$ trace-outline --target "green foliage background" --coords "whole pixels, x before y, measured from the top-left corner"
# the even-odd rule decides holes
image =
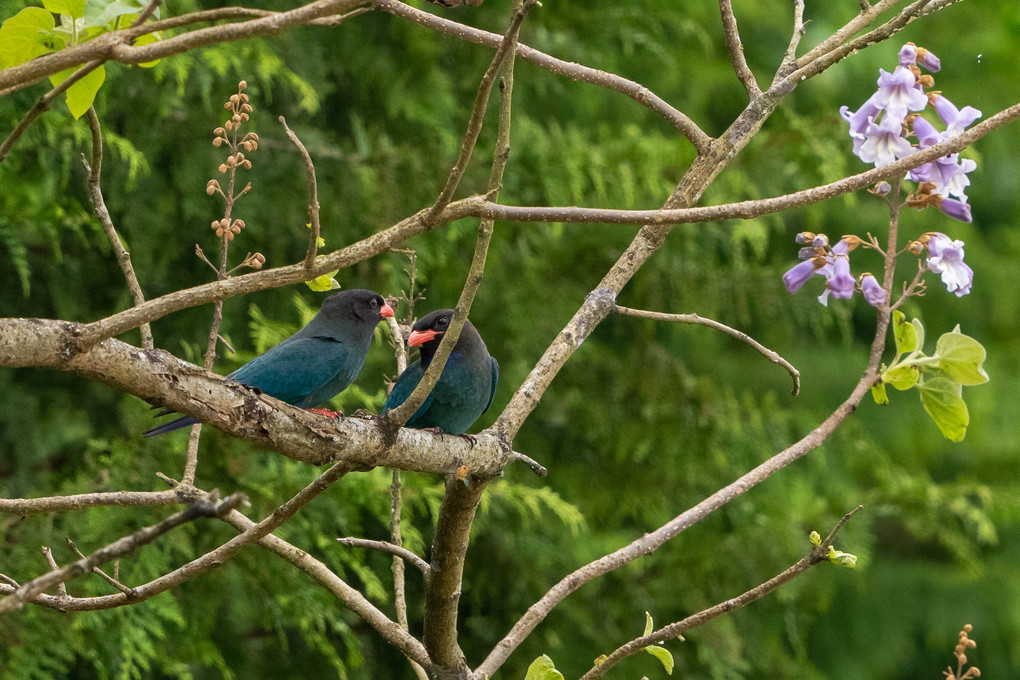
[[[972,622],[983,677],[1006,678],[1020,672],[1020,536],[1017,253],[1017,128],[1002,129],[967,152],[980,161],[970,190],[975,222],[966,226],[930,210],[904,216],[908,235],[936,229],[964,240],[976,277],[973,294],[958,300],[933,280],[929,294],[906,305],[934,337],[957,324],[988,347],[990,384],[967,391],[973,424],[964,443],[946,442],[911,395],[882,408],[868,403],[820,449],[704,520],[655,554],[581,589],[558,608],[497,675],[517,679],[544,652],[570,677],[642,630],[646,609],[662,624],[738,594],[777,573],[809,549],[807,538],[859,503],[866,508],[843,532],[837,546],[861,556],[856,571],[821,566],[777,593],[670,644],[681,678],[938,678],[963,623]],[[739,327],[789,358],[804,374],[803,394],[791,398],[788,377],[748,348],[708,329],[613,317],[600,326],[555,381],[516,443],[551,469],[542,481],[517,465],[491,487],[479,514],[464,581],[462,645],[474,666],[526,608],[567,571],[661,524],[806,433],[843,399],[864,366],[875,315],[861,300],[819,306],[810,292],[788,297],[779,277],[794,261],[796,231],[884,234],[882,202],[862,193],[776,216],[724,224],[680,226],[622,294],[620,304],[672,312],[695,312]],[[223,154],[209,143],[238,79],[247,79],[262,147],[252,156],[254,189],[234,213],[248,223],[233,252],[261,251],[272,267],[299,260],[306,246],[304,166],[275,119],[283,114],[316,157],[325,237],[331,249],[363,237],[431,203],[456,153],[475,87],[492,53],[376,11],[334,29],[310,28],[172,57],[149,71],[111,65],[96,105],[107,136],[105,195],[149,297],[205,282],[212,274],[193,254],[195,242],[216,251],[210,224],[222,207],[203,192]],[[1,678],[411,678],[400,656],[302,574],[268,554],[251,548],[226,566],[140,605],[106,612],[63,614],[31,606],[0,625]],[[906,39],[928,47],[943,59],[936,83],[954,101],[992,113],[1015,102],[1020,16],[1014,3],[962,3],[913,24],[895,40],[854,56],[796,90],[704,198],[706,204],[777,195],[861,171],[836,108],[863,102]],[[89,209],[79,153],[88,150],[88,130],[60,105],[36,122],[0,169],[0,315],[95,320],[131,304],[109,246]],[[663,202],[693,154],[666,122],[625,97],[518,64],[512,151],[503,202],[650,208]],[[151,421],[147,404],[76,377],[39,370],[0,371],[0,495],[13,497],[161,486],[154,473],[180,474],[186,435],[141,440]],[[563,0],[534,9],[522,40],[552,54],[631,77],[682,108],[711,134],[720,134],[743,107],[744,95],[728,64],[715,2]],[[630,240],[635,227],[499,223],[472,318],[501,364],[501,381],[488,426],[543,350]],[[330,565],[387,610],[393,606],[388,558],[339,548],[335,535],[386,536],[388,472],[376,471],[347,478],[278,532]],[[0,518],[0,571],[25,581],[46,569],[38,546],[50,545],[61,563],[72,559],[65,536],[87,551],[165,515],[158,509],[100,509],[64,515]],[[251,516],[268,511],[317,472],[207,430],[197,483],[251,496]],[[226,302],[224,333],[239,352],[217,362],[224,374],[295,328],[320,299],[301,285]],[[476,225],[465,221],[413,239],[428,309],[453,303],[468,267]],[[177,531],[120,565],[126,583],[143,583],[228,539],[230,528],[205,521]],[[735,0],[751,67],[766,84],[788,41],[789,2]],[[406,542],[425,554],[441,493],[441,479],[406,474]],[[153,328],[158,346],[199,362],[211,311],[200,307],[162,319]],[[337,400],[344,409],[379,408],[393,363],[383,330],[356,387]],[[404,257],[393,253],[339,273],[340,283],[397,295],[407,284]],[[852,17],[858,3],[807,3],[809,46]],[[444,11],[457,20],[502,32],[510,2],[489,0],[481,8]],[[44,90],[39,86],[0,98],[0,128],[6,133]],[[658,662],[641,654],[613,675],[662,677]],[[421,584],[409,571],[412,628],[420,632]],[[488,164],[479,159],[465,178],[463,192],[484,188]],[[108,593],[100,579],[82,578],[68,586],[77,595]],[[174,14],[222,3],[181,0],[165,8]],[[4,3],[2,19],[31,3],[18,0]],[[248,5],[280,10],[293,4],[262,0]],[[854,271],[880,266],[861,253]],[[478,148],[491,149],[491,126]]]

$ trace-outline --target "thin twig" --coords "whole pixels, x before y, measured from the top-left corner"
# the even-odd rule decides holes
[[[530,9],[536,4],[538,0],[525,0],[520,10],[513,15],[510,26],[480,82],[458,158],[450,173],[427,219],[434,219],[451,201],[459,183],[465,173],[482,127],[489,97],[498,72],[507,58],[512,59],[516,52],[516,46],[520,28]],[[447,336],[456,329],[452,328],[447,332]],[[460,334],[458,329],[455,334]]]
[[[245,500],[243,494],[235,494],[221,501],[212,494],[206,498],[156,524],[144,528],[120,539],[96,551],[86,558],[38,577],[22,585],[13,592],[0,600],[0,614],[20,608],[50,587],[86,573],[93,567],[130,553],[176,527],[201,517],[211,517],[220,515],[234,508]]]
[[[600,658],[598,663],[582,676],[579,680],[594,680],[602,677],[622,660],[639,652],[650,646],[659,644],[676,638],[691,629],[703,625],[720,616],[762,598],[784,584],[799,576],[812,567],[828,561],[827,552],[835,536],[842,527],[863,506],[858,506],[842,518],[821,544],[815,547],[806,555],[781,573],[736,597],[717,604],[681,620],[662,627],[648,634],[632,640],[621,646],[607,656]]]
[[[315,167],[308,150],[295,133],[288,126],[284,117],[279,115],[279,121],[283,126],[288,137],[300,152],[305,163],[308,184],[309,198],[308,210],[310,221],[310,230],[308,250],[304,262],[306,268],[312,268],[318,251],[318,240],[320,236],[320,207],[318,197]]]
[[[90,107],[87,112],[88,121],[92,137],[92,161],[90,165],[83,155],[82,163],[89,176],[88,181],[89,192],[94,211],[112,246],[118,263],[124,275],[133,301],[136,306],[146,302],[135,273],[130,255],[118,234],[106,205],[101,186],[101,174],[104,155],[101,126],[94,108]],[[150,349],[154,347],[150,323],[140,325],[141,343],[143,348]]]
[[[58,571],[60,568],[56,562],[51,549],[47,546],[42,546],[41,550],[46,559],[51,571]],[[58,585],[58,597],[66,598],[68,594],[65,582],[61,581]]]
[[[389,553],[396,556],[399,560],[409,562],[427,576],[431,569],[429,565],[426,561],[409,550],[399,545],[389,542],[353,537],[342,537],[335,539],[345,547],[372,549]]]
[[[73,511],[94,507],[131,507],[171,505],[198,500],[193,495],[182,496],[178,490],[155,492],[133,491],[100,492],[61,496],[55,496],[26,499],[10,499],[0,498],[0,513],[8,513],[18,515]]]
[[[758,342],[745,333],[714,320],[705,318],[695,314],[672,314],[633,309],[617,305],[614,311],[623,315],[674,323],[684,323],[702,325],[719,330],[739,340],[748,344],[772,362],[780,365],[789,373],[793,381],[792,396],[798,396],[800,389],[800,373],[793,365],[776,352]]]
[[[134,597],[134,590],[120,582],[117,577],[119,576],[119,559],[115,563],[115,576],[110,576],[97,566],[93,566],[91,571],[100,576],[116,589],[130,597]],[[85,555],[79,550],[75,542],[68,538],[66,540],[69,546],[78,555],[80,559],[87,559]]]
[[[790,41],[784,55],[777,73],[777,77],[782,77],[787,73],[795,69],[796,53],[806,29],[804,21],[804,0],[794,0],[794,23]]]
[[[662,116],[687,138],[698,152],[702,152],[712,139],[687,116],[641,84],[620,76],[576,63],[559,59],[523,44],[518,45],[517,55],[521,58],[558,75],[578,81],[585,82],[619,92]],[[397,0],[380,0],[377,7],[391,14],[407,19],[427,28],[478,44],[494,47],[500,46],[503,36],[482,30],[419,10]]]
[[[754,76],[747,63],[736,20],[732,7],[731,0],[719,0],[719,4],[724,32],[725,42],[735,74],[747,92],[752,101],[761,95],[761,90],[756,81]]]

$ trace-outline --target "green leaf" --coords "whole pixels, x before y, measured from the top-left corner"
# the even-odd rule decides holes
[[[69,87],[66,93],[66,103],[73,117],[78,119],[87,112],[94,102],[95,97],[105,80],[105,68],[101,65],[86,75]],[[50,81],[55,86],[66,80],[77,69],[69,69],[50,76]]]
[[[653,621],[652,617],[649,612],[645,611],[646,619],[644,631],[642,636],[646,636],[650,634],[653,630]]]
[[[882,374],[881,378],[883,383],[890,385],[896,389],[902,391],[912,388],[918,381],[920,372],[917,366],[913,365],[902,365],[902,366]]]
[[[939,366],[941,370],[954,380],[964,385],[975,385],[987,382],[989,378],[982,365],[986,357],[986,350],[977,340],[959,332],[958,327],[953,331],[942,335],[937,342],[936,346],[935,355],[939,360]]]
[[[831,563],[848,568],[855,568],[857,561],[857,555],[836,550],[830,545],[828,553],[828,559]]]
[[[643,649],[645,651],[658,659],[662,664],[668,675],[671,675],[674,665],[674,660],[672,655],[666,648],[659,646],[650,646]]]
[[[809,541],[813,547],[818,547],[821,545],[822,541],[820,534],[816,531],[811,531],[809,535]]]
[[[887,405],[889,401],[884,383],[879,382],[871,387],[871,394],[876,404],[881,405]]]
[[[105,27],[113,23],[117,18],[128,15],[137,15],[143,10],[147,3],[142,0],[86,0],[84,11],[85,24],[87,27],[98,26]],[[155,18],[159,16],[158,10],[154,14]]]
[[[930,379],[919,385],[921,402],[923,406],[945,437],[953,441],[961,441],[965,436],[967,427],[969,423],[969,413],[966,405],[961,396],[962,387],[958,382],[942,377],[937,377]]]
[[[27,7],[5,21],[0,26],[0,68],[7,68],[21,64],[61,47],[55,44],[57,40],[52,33],[55,27],[53,15],[40,7]]]
[[[525,680],[564,680],[564,676],[556,669],[553,662],[549,656],[543,654],[534,661],[529,667],[526,675]]]
[[[340,285],[334,277],[340,270],[334,270],[334,271],[327,273],[312,280],[306,281],[306,285],[313,291],[325,291],[339,289]]]
[[[56,14],[67,14],[77,19],[83,17],[86,2],[83,0],[43,0],[43,5],[47,11]]]
[[[918,337],[918,328],[920,321],[916,327],[913,322],[907,322],[904,314],[897,309],[893,316],[893,329],[897,356],[914,351],[920,347],[921,343]],[[923,327],[921,331],[923,334]]]

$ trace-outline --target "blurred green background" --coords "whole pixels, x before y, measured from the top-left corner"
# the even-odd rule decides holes
[[[970,657],[987,678],[1013,677],[1020,669],[1020,444],[1017,186],[1020,127],[1000,129],[965,153],[979,162],[969,193],[975,221],[964,225],[931,210],[903,215],[907,236],[937,229],[963,240],[976,277],[972,294],[958,300],[931,277],[929,294],[905,305],[934,338],[958,324],[988,347],[990,384],[966,389],[972,427],[959,445],[943,439],[912,393],[894,393],[886,408],[867,402],[824,446],[718,511],[654,554],[579,590],[557,609],[496,676],[520,679],[533,658],[546,652],[570,678],[642,630],[646,610],[664,624],[756,586],[806,553],[811,529],[825,533],[849,508],[865,505],[836,543],[861,558],[855,571],[822,565],[775,594],[670,643],[681,678],[936,678],[952,660],[957,631],[969,621],[979,648]],[[545,480],[516,465],[490,487],[476,522],[462,600],[462,646],[475,666],[526,608],[564,574],[656,527],[805,434],[840,403],[862,372],[876,319],[862,299],[818,305],[819,281],[789,297],[779,277],[795,260],[797,231],[884,235],[884,203],[863,193],[761,219],[679,227],[619,297],[622,305],[711,317],[744,330],[793,362],[804,376],[802,396],[791,397],[789,376],[744,345],[708,329],[611,316],[580,348],[522,429],[515,446],[551,468]],[[211,280],[193,245],[216,252],[211,223],[223,210],[203,189],[225,154],[209,143],[238,80],[246,78],[261,146],[253,155],[252,190],[235,211],[249,226],[233,244],[233,262],[259,250],[273,267],[298,261],[307,245],[304,165],[275,119],[284,114],[315,157],[327,249],[354,242],[431,203],[456,155],[475,88],[492,52],[376,11],[332,29],[307,28],[176,56],[147,71],[112,64],[96,105],[107,135],[106,198],[149,298]],[[410,678],[404,659],[302,573],[253,547],[229,564],[138,606],[72,615],[30,606],[0,624],[1,678]],[[916,22],[889,42],[854,56],[798,88],[704,196],[705,205],[778,195],[861,172],[837,107],[857,108],[873,91],[878,67],[893,69],[900,44],[910,39],[942,57],[937,87],[958,105],[971,104],[989,115],[1019,100],[1020,11],[1016,3],[963,3]],[[624,96],[518,63],[511,154],[501,200],[507,203],[652,208],[662,203],[694,155],[667,122]],[[96,320],[131,304],[110,247],[89,209],[80,154],[89,149],[87,127],[58,104],[32,127],[0,169],[0,315]],[[180,476],[187,435],[140,439],[152,422],[147,403],[73,376],[29,369],[0,371],[0,496],[21,497],[103,490],[163,488],[154,472]],[[715,2],[563,0],[534,8],[521,40],[553,55],[631,77],[676,104],[712,135],[721,133],[746,102],[727,60]],[[627,226],[499,223],[472,317],[502,367],[495,404],[475,428],[488,426],[548,344],[637,231]],[[339,548],[335,535],[387,536],[389,472],[381,470],[347,477],[277,533],[325,561],[387,612],[393,611],[388,557]],[[46,570],[39,546],[50,545],[61,564],[74,558],[63,540],[69,535],[87,552],[165,515],[166,509],[100,509],[54,516],[0,517],[0,571],[24,582]],[[197,485],[250,495],[252,517],[269,511],[318,472],[209,430],[204,433]],[[322,297],[299,285],[227,301],[223,332],[238,352],[221,356],[216,369],[225,374],[297,327]],[[413,239],[426,310],[454,303],[471,259],[476,223],[465,220]],[[791,2],[734,0],[750,65],[765,86],[789,39]],[[203,521],[180,529],[121,563],[122,580],[143,583],[228,539],[231,528]],[[405,531],[410,548],[425,554],[442,491],[438,477],[406,474]],[[157,345],[200,364],[212,308],[176,312],[153,325]],[[382,329],[356,386],[335,401],[343,409],[379,408],[395,364]],[[388,253],[338,274],[341,284],[397,295],[407,287],[407,257]],[[858,2],[808,3],[808,47],[854,16]],[[510,0],[489,0],[479,9],[438,10],[457,20],[502,33]],[[45,89],[41,85],[0,98],[0,129],[5,135]],[[489,125],[460,192],[484,189],[494,127]],[[641,654],[609,677],[665,677],[655,658]],[[412,631],[420,634],[421,582],[408,570]],[[70,583],[73,595],[108,593],[98,577]],[[166,8],[174,14],[227,3],[180,0]],[[881,267],[876,255],[859,253],[854,272]],[[259,0],[249,5],[284,10],[295,3]],[[3,2],[1,19],[32,2]]]

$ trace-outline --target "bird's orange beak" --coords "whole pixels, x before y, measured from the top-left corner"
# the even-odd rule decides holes
[[[408,338],[407,342],[410,347],[418,346],[427,342],[442,334],[442,332],[429,329],[425,331],[413,331]]]
[[[380,310],[380,316],[387,318],[392,318],[395,316],[394,311],[389,305],[384,303]]]

